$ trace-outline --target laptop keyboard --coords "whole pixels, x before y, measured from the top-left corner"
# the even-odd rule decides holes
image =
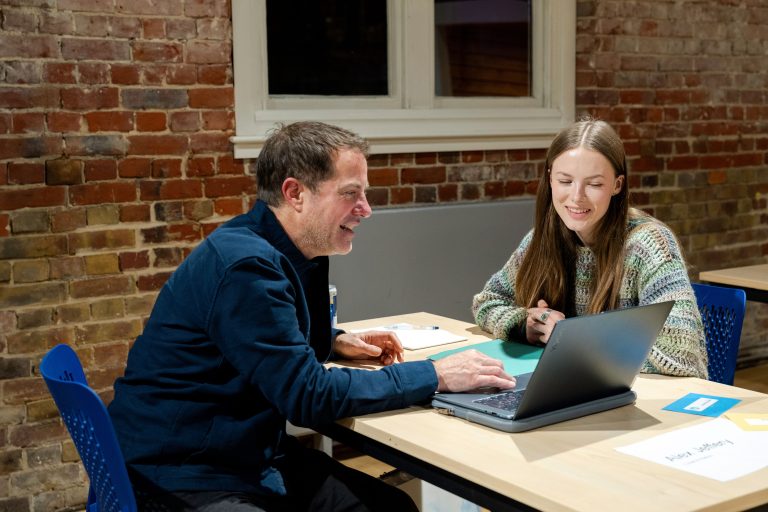
[[[516,411],[523,394],[523,391],[513,391],[509,392],[505,392],[473,400],[474,403],[493,407],[507,411],[512,412]]]

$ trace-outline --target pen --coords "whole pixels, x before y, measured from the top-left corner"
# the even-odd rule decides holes
[[[394,330],[435,330],[439,329],[439,326],[433,325],[422,325],[400,324],[394,324],[386,327]]]

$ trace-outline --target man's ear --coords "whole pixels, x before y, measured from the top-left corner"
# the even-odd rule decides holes
[[[300,181],[292,177],[284,179],[281,189],[283,197],[285,203],[289,205],[296,210],[299,211],[303,208],[305,187]]]

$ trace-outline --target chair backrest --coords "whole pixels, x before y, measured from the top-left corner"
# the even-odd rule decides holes
[[[90,480],[90,489],[87,508],[87,512],[132,512],[137,510],[136,502],[123,458],[110,417],[100,397],[88,386],[83,369],[75,352],[67,345],[62,344],[55,347],[45,356],[40,365],[40,370],[80,456]]]
[[[744,290],[736,288],[729,288],[697,283],[693,283],[693,287],[704,325],[709,363],[708,364],[709,380],[733,385],[742,328],[746,305],[746,294]]]

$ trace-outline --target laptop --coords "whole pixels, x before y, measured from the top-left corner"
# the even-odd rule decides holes
[[[516,376],[517,384],[515,390],[499,392],[498,388],[491,392],[453,393],[437,393],[430,404],[440,412],[508,432],[521,432],[634,403],[637,395],[631,388],[672,308],[674,300],[659,303],[609,311],[598,314],[568,318],[557,323],[534,371]]]

